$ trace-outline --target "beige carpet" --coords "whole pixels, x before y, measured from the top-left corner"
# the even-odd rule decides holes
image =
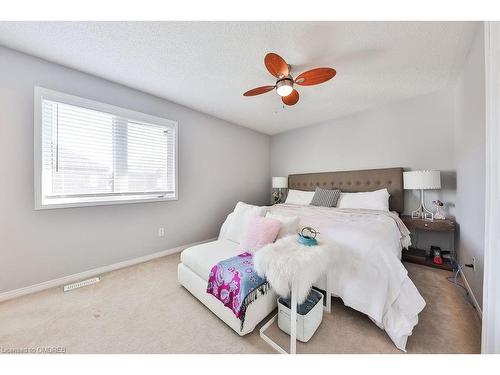
[[[176,270],[179,259],[177,254],[102,275],[100,283],[66,293],[57,288],[0,303],[0,348],[18,348],[52,346],[63,346],[68,353],[275,353],[272,349],[259,338],[258,330],[242,338],[229,328],[177,283]],[[409,353],[478,353],[480,349],[480,322],[471,306],[466,303],[460,291],[444,279],[452,273],[407,263],[410,276],[427,302],[427,306],[420,316],[420,321],[409,340],[407,348]],[[325,314],[322,324],[308,344],[298,344],[298,353],[399,353],[385,333],[374,325],[367,317],[343,305],[339,299],[333,299],[333,314]],[[282,345],[286,345],[288,337],[274,326],[268,329],[268,334]]]

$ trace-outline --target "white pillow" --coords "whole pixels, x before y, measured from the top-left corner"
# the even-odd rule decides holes
[[[264,216],[267,211],[267,207],[261,207],[247,204],[242,202],[238,202],[235,207],[231,221],[226,233],[225,234],[225,238],[235,242],[240,243],[242,237],[246,230],[247,225],[248,221],[251,216]]]
[[[314,191],[289,190],[288,193],[285,203],[288,204],[309,205],[311,202],[315,193]]]
[[[369,209],[376,210],[389,211],[389,199],[390,195],[386,188],[371,192],[345,193],[341,193],[336,207],[339,208],[362,209]]]
[[[286,216],[274,214],[268,212],[265,217],[277,220],[281,222],[281,228],[278,234],[277,239],[290,235],[299,233],[298,232],[300,222],[300,218],[297,216]]]

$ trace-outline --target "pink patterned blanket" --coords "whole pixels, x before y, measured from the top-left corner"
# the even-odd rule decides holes
[[[237,318],[241,319],[241,330],[243,327],[246,310],[249,304],[256,300],[258,296],[266,293],[269,289],[269,285],[266,280],[258,276],[253,267],[253,256],[249,253],[246,252],[222,261],[213,266],[210,272],[207,288],[207,293],[211,294],[221,301],[226,307],[230,308]]]

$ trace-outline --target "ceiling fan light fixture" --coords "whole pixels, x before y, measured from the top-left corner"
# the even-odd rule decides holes
[[[302,73],[294,79],[291,74],[291,66],[280,56],[275,53],[268,53],[264,59],[264,64],[271,75],[277,79],[276,84],[254,88],[243,93],[244,97],[260,95],[276,89],[277,94],[281,97],[281,101],[288,106],[292,106],[298,103],[300,94],[293,86],[314,86],[325,82],[333,78],[336,74],[335,69],[327,67],[322,67],[309,70]]]
[[[279,80],[276,84],[276,90],[278,94],[282,97],[285,97],[291,94],[293,90],[293,81],[288,78],[284,78],[286,79]]]

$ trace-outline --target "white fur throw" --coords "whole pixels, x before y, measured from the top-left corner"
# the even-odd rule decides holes
[[[264,246],[254,254],[254,267],[259,276],[266,279],[280,297],[288,298],[292,284],[296,282],[298,304],[303,303],[307,297],[313,284],[325,273],[329,264],[329,247],[320,243],[316,246],[306,246],[302,245],[297,242],[297,235],[291,235],[278,240],[275,243]]]

